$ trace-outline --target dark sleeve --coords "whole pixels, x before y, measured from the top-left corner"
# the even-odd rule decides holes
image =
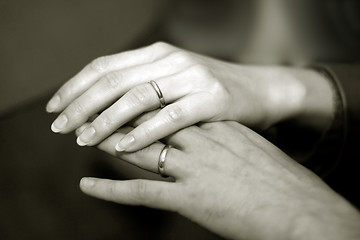
[[[325,67],[328,72],[334,77],[344,102],[345,113],[346,115],[344,125],[346,128],[346,137],[340,160],[333,172],[328,176],[326,180],[330,186],[359,207],[360,207],[360,196],[357,191],[360,180],[360,143],[359,139],[360,129],[360,63],[354,63],[352,64],[326,64]]]
[[[335,76],[340,85],[342,91],[344,95],[346,102],[346,109],[348,117],[349,128],[356,128],[352,130],[360,130],[356,123],[359,123],[360,115],[360,63],[355,63],[353,64],[326,64],[327,69]]]
[[[360,208],[360,195],[357,190],[360,182],[360,140],[359,142],[360,131],[360,64],[317,64],[310,66],[324,75],[329,81],[333,88],[336,107],[331,126],[322,133],[287,122],[281,123],[276,126],[276,138],[272,141],[291,157],[321,177],[336,191]]]
[[[336,169],[341,161],[344,148],[347,136],[347,123],[346,98],[341,84],[332,70],[327,66],[323,64],[312,64],[307,67],[312,69],[323,75],[328,81],[332,88],[333,94],[334,112],[330,119],[331,124],[322,131],[302,125],[297,124],[292,121],[286,121],[281,123],[276,126],[276,137],[275,144],[278,146],[292,158],[324,179],[327,179],[330,174]]]

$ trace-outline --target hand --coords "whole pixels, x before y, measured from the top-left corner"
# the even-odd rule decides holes
[[[92,196],[122,204],[138,205],[174,211],[192,220],[225,238],[240,239],[347,239],[360,235],[358,226],[360,219],[358,212],[328,187],[315,175],[294,161],[269,142],[249,129],[234,122],[205,123],[198,127],[189,127],[167,138],[164,142],[173,146],[168,152],[165,164],[165,173],[175,178],[175,182],[167,182],[147,180],[136,180],[120,181],[92,178],[83,178],[80,184],[82,191]],[[164,143],[157,142],[137,152],[116,152],[114,146],[132,128],[126,126],[97,146],[102,150],[147,170],[157,172],[158,158]]]
[[[118,151],[133,151],[138,150],[178,130],[199,122],[208,122],[226,120],[233,120],[258,129],[264,129],[280,121],[293,118],[306,110],[309,116],[314,116],[320,112],[316,106],[323,102],[331,105],[331,97],[324,97],[313,89],[327,90],[321,84],[317,89],[307,84],[316,74],[311,71],[278,67],[252,66],[244,66],[220,61],[179,49],[164,43],[157,43],[144,48],[96,59],[70,80],[64,84],[49,102],[46,109],[50,112],[62,112],[52,125],[52,130],[56,132],[67,133],[79,127],[97,113],[103,111],[77,139],[78,145],[96,145],[126,123],[145,112],[153,110],[159,107],[159,99],[154,89],[148,82],[154,80],[161,90],[167,105],[155,116],[134,129],[123,138],[117,146]],[[310,102],[306,100],[311,96],[319,96],[320,100]],[[308,106],[314,110],[309,112]],[[322,81],[312,81],[316,83]]]

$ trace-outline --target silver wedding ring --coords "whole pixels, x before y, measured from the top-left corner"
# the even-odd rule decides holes
[[[158,85],[155,81],[152,80],[149,82],[155,91],[159,99],[160,103],[160,108],[164,108],[166,104],[165,100],[161,91]]]
[[[159,174],[163,177],[168,177],[165,172],[165,165],[167,154],[169,150],[171,147],[171,145],[165,145],[160,154],[158,164],[158,170]]]

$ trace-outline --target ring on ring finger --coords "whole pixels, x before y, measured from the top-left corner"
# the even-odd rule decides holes
[[[165,172],[165,166],[167,154],[170,148],[172,148],[172,146],[170,145],[165,145],[161,152],[160,153],[158,164],[158,170],[159,174],[163,177],[168,177]]]
[[[156,93],[159,99],[160,103],[160,108],[164,108],[166,105],[166,103],[162,93],[161,90],[158,85],[155,81],[152,80],[149,82],[151,86],[152,86]]]

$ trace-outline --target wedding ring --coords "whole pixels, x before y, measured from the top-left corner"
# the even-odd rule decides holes
[[[165,164],[166,158],[168,151],[171,147],[171,145],[165,145],[160,154],[158,164],[158,170],[159,174],[163,177],[168,177],[165,172]]]
[[[152,80],[149,82],[155,91],[159,99],[160,103],[160,108],[164,108],[166,104],[165,100],[161,91],[158,85],[155,81]]]

